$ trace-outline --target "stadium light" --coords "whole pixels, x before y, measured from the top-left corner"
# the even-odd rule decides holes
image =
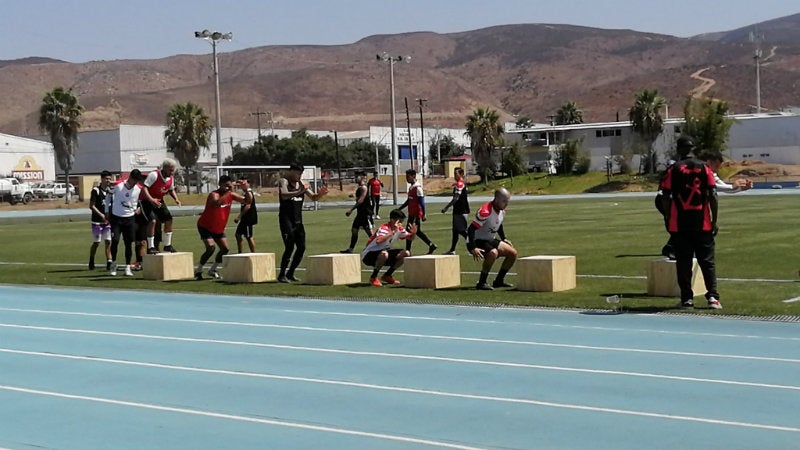
[[[398,161],[396,138],[395,94],[394,87],[394,78],[393,71],[394,63],[402,61],[410,62],[411,56],[391,56],[384,52],[384,53],[376,55],[376,59],[381,62],[389,62],[390,86],[391,139],[392,180],[393,200],[393,205],[398,205],[398,190],[397,183]]]
[[[194,32],[195,37],[201,39],[208,41],[212,45],[213,63],[213,68],[215,84],[215,95],[216,135],[217,165],[221,167],[223,160],[222,156],[221,137],[221,124],[220,105],[219,84],[218,61],[216,49],[216,43],[220,40],[226,40],[230,41],[232,38],[232,33],[223,33],[216,31],[211,32],[207,29]]]

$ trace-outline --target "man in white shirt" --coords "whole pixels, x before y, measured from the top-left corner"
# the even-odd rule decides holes
[[[504,277],[516,261],[517,251],[506,238],[503,228],[503,222],[505,215],[505,210],[510,200],[510,194],[504,187],[495,191],[493,200],[481,206],[467,231],[467,248],[476,260],[483,260],[479,281],[475,287],[479,290],[490,290],[501,287],[514,287],[510,284],[505,282]],[[501,257],[505,258],[492,285],[487,284],[488,274],[496,259]]]
[[[390,221],[382,225],[370,239],[361,254],[362,261],[365,265],[374,267],[370,279],[370,284],[379,287],[385,284],[401,284],[392,275],[394,271],[402,265],[406,257],[410,256],[409,250],[391,248],[393,243],[399,240],[410,240],[414,238],[417,228],[412,222],[406,230],[401,224],[402,220],[407,216],[401,210],[395,209],[390,212]],[[378,276],[380,270],[386,264],[389,268],[379,280]]]
[[[120,237],[124,238],[125,246],[125,276],[133,276],[130,264],[133,254],[133,246],[136,228],[135,217],[139,203],[141,188],[139,184],[144,178],[138,169],[133,169],[129,174],[128,178],[115,184],[106,198],[107,206],[106,210],[111,213],[110,219],[112,240],[111,247],[111,256],[112,262],[110,266],[109,274],[115,276],[117,272],[116,258]]]

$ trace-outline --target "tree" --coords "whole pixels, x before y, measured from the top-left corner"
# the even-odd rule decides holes
[[[645,164],[644,169],[649,173],[653,173],[655,166],[655,160],[654,143],[658,136],[662,133],[664,121],[660,111],[666,103],[666,99],[658,94],[658,90],[649,90],[645,89],[636,96],[634,105],[629,109],[629,119],[632,125],[633,131],[639,135],[645,146]]]
[[[490,174],[494,172],[494,153],[497,146],[502,145],[502,137],[503,129],[499,122],[499,116],[495,110],[479,107],[467,118],[465,135],[470,136],[472,153],[478,165],[478,170],[485,185],[488,185],[488,178]]]
[[[431,141],[429,147],[430,161],[436,160],[438,163],[441,160],[464,155],[465,151],[464,147],[457,144],[452,136],[448,135],[439,135],[436,140]]]
[[[557,111],[554,119],[555,125],[566,125],[579,124],[583,123],[583,119],[582,112],[574,101],[566,101]]]
[[[203,108],[191,102],[183,104],[174,104],[167,113],[167,128],[164,133],[167,148],[175,157],[184,169],[187,192],[189,192],[189,171],[196,165],[200,155],[200,148],[208,148],[211,134],[212,126],[209,116],[205,114]],[[197,170],[198,181],[197,186],[197,193],[201,191],[200,171]]]
[[[555,156],[555,162],[557,166],[557,172],[560,174],[568,174],[572,173],[583,147],[583,138],[576,140],[569,140],[558,146]]]
[[[78,99],[73,94],[71,89],[66,90],[62,87],[58,87],[45,94],[40,110],[38,122],[41,130],[49,134],[59,165],[65,174],[66,182],[69,183],[69,173],[73,166],[75,158],[75,152],[78,147],[78,131],[81,125],[81,118],[84,108],[79,103]],[[69,205],[71,196],[68,188],[64,197]]]
[[[696,146],[695,152],[699,158],[703,158],[707,153],[721,153],[727,149],[726,143],[729,136],[729,131],[735,120],[728,117],[729,107],[727,102],[709,97],[700,98],[688,97],[684,106],[684,115],[686,122],[682,130],[684,134],[692,137]]]
[[[523,159],[520,149],[519,143],[515,143],[505,151],[502,159],[501,170],[504,174],[508,174],[513,179],[513,175],[519,175],[527,172],[527,165]]]

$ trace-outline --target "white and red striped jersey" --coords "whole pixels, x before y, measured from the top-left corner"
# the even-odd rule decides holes
[[[392,244],[399,239],[406,239],[413,234],[406,230],[403,226],[398,224],[398,227],[394,230],[387,224],[383,224],[369,240],[365,248],[361,253],[362,260],[369,252],[386,250],[392,247]],[[378,238],[387,235],[391,235],[391,237],[382,242],[378,243]]]
[[[497,233],[503,222],[506,211],[495,209],[491,201],[481,206],[471,224],[475,229],[475,240],[493,240],[497,238]]]

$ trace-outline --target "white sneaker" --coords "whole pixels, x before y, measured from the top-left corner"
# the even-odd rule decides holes
[[[109,273],[109,275],[114,276],[118,275],[117,274],[117,264],[113,263],[111,263]]]
[[[210,277],[213,279],[217,279],[221,278],[220,274],[215,270],[209,270],[207,273],[209,277]]]
[[[133,277],[134,275],[133,273],[130,265],[126,265],[125,268],[124,275],[128,277]]]
[[[710,297],[708,300],[708,304],[709,308],[718,310],[722,309],[722,306],[718,299],[714,297]]]
[[[376,220],[380,220],[382,218],[378,215],[374,215],[376,216],[374,217]]]

